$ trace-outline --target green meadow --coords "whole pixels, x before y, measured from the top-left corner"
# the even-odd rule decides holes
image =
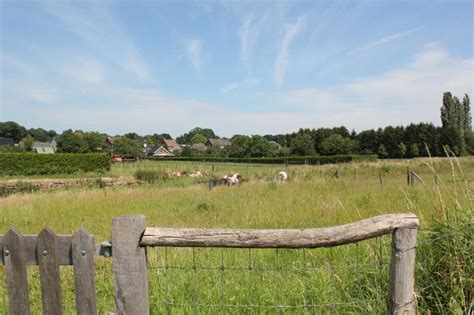
[[[465,313],[473,296],[473,263],[472,244],[474,172],[474,157],[383,161],[375,163],[357,163],[317,166],[296,166],[145,161],[134,163],[114,164],[108,174],[77,174],[76,177],[133,177],[137,169],[164,172],[201,170],[217,178],[227,173],[240,172],[244,179],[242,185],[230,187],[222,186],[209,190],[206,178],[174,178],[133,186],[71,188],[57,191],[17,194],[0,199],[0,234],[4,233],[13,226],[25,234],[38,234],[45,226],[60,234],[72,234],[82,226],[93,234],[97,243],[111,238],[111,222],[114,217],[131,214],[145,214],[147,226],[178,227],[278,228],[306,228],[339,225],[382,214],[408,212],[417,214],[421,221],[417,251],[416,290],[421,313]],[[332,248],[298,250],[186,248],[148,248],[149,292],[152,314],[188,314],[235,313],[239,314],[362,313],[387,313],[388,275],[390,256],[390,235],[354,244]],[[99,314],[114,309],[111,258],[97,257],[95,271]],[[61,267],[63,298],[65,314],[75,314],[72,267]],[[34,314],[42,312],[38,268],[29,267],[30,303]],[[6,286],[2,267],[0,271],[0,314],[7,314]],[[412,187],[407,185],[407,167],[418,174],[425,184],[415,180]],[[274,176],[281,170],[288,171],[289,182],[277,184]],[[340,178],[334,176],[337,170]]]

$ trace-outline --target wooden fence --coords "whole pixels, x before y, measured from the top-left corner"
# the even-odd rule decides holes
[[[391,314],[416,314],[416,300],[414,292],[414,277],[416,242],[419,220],[415,214],[391,214],[379,216],[353,223],[328,228],[306,229],[211,229],[146,227],[145,216],[139,215],[116,217],[112,222],[112,251],[116,314],[149,314],[149,305],[146,250],[148,246],[197,247],[269,248],[313,248],[338,246],[357,242],[387,234],[392,234],[392,248],[389,281],[389,309]],[[93,237],[82,228],[71,236],[56,235],[48,229],[43,230],[38,236],[22,234],[13,228],[0,237],[0,263],[5,265],[9,300],[9,314],[30,314],[26,265],[39,265],[43,308],[43,314],[62,314],[62,308],[59,269],[59,265],[72,265],[74,269],[77,314],[96,314],[96,296],[94,278],[94,257],[101,250],[95,250]]]

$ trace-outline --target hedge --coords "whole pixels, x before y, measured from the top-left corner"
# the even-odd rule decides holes
[[[343,163],[365,161],[377,161],[377,155],[335,155],[333,156],[302,156],[284,157],[262,158],[249,158],[209,157],[205,156],[201,157],[150,157],[146,159],[155,160],[180,161],[209,162],[245,163],[266,164],[305,164],[316,165],[320,164]]]
[[[0,153],[0,175],[40,175],[63,174],[69,174],[79,172],[98,172],[110,170],[110,166],[111,160],[109,155],[93,153],[89,154],[73,154],[67,153],[45,154],[21,153]]]

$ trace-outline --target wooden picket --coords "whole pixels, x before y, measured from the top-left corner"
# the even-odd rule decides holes
[[[63,315],[63,308],[60,281],[60,265],[74,265],[75,290],[77,314],[96,314],[96,297],[94,277],[94,265],[95,249],[93,237],[83,229],[78,230],[73,236],[57,235],[49,229],[44,229],[38,236],[32,235],[23,235],[13,227],[4,236],[0,235],[0,264],[5,265],[7,283],[9,307],[9,314],[30,314],[30,309],[28,292],[27,265],[39,265],[43,314]]]

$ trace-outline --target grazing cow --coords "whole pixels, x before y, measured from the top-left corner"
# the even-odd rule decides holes
[[[282,183],[287,181],[288,179],[288,174],[286,172],[282,171],[277,174],[277,179],[279,183]]]
[[[194,171],[188,176],[193,177],[202,177],[203,175],[199,170],[198,171]]]
[[[226,181],[226,183],[230,186],[239,184],[242,180],[242,178],[241,174],[237,173],[234,174],[226,175],[221,178],[221,179]]]

